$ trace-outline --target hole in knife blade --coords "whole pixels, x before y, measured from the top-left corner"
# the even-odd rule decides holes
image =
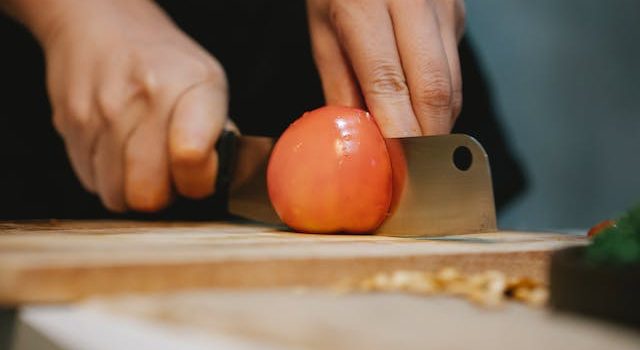
[[[453,155],[453,162],[457,169],[464,171],[468,170],[471,166],[473,162],[472,152],[465,146],[459,146],[454,150]]]

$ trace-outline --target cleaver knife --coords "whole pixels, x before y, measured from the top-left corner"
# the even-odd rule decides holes
[[[400,144],[401,153],[389,156],[400,157],[406,171],[402,171],[404,184],[397,194],[397,200],[387,218],[374,234],[402,237],[424,237],[497,231],[495,208],[490,169],[487,154],[477,140],[464,134],[413,137],[393,139]],[[216,145],[219,156],[219,170],[216,186],[218,193],[228,193],[228,212],[241,217],[268,224],[283,225],[270,202],[266,182],[266,170],[271,151],[275,143],[274,138],[254,136],[241,136],[229,131],[224,131]],[[392,160],[392,165],[401,163]]]

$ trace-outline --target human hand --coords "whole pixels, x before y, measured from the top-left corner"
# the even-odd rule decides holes
[[[46,21],[34,21],[34,33],[43,46],[47,65],[47,81],[55,127],[63,137],[73,168],[86,189],[97,194],[108,209],[119,212],[127,210],[154,211],[165,207],[171,200],[173,188],[186,197],[198,198],[213,194],[217,168],[217,156],[214,145],[227,119],[227,83],[223,68],[216,60],[178,29],[164,13],[151,1],[110,0],[58,1],[41,2],[54,7],[42,10],[54,16]]]
[[[461,109],[462,103],[462,85],[457,45],[464,29],[464,4],[462,0],[307,0],[307,6],[314,57],[321,77],[324,93],[328,104],[361,107],[365,104],[376,120],[385,137],[394,137],[442,134],[449,133]]]

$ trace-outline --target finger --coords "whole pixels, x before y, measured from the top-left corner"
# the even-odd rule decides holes
[[[97,143],[96,149],[93,156],[93,168],[96,190],[105,206],[109,209],[116,212],[124,212],[127,208],[125,197],[125,151],[126,143],[138,123],[147,110],[147,105],[143,99],[136,95],[127,102],[122,95],[118,108],[109,107],[108,97],[102,97],[100,103],[103,107],[103,119],[107,124]],[[118,97],[110,97],[117,101]],[[105,96],[115,96],[109,94]]]
[[[95,193],[95,188],[93,174],[93,170],[91,167],[91,151],[94,147],[92,146],[86,147],[76,140],[66,137],[64,139],[65,148],[72,168],[77,177],[84,188],[91,193]]]
[[[88,191],[94,193],[95,191],[95,184],[91,158],[96,144],[98,134],[101,127],[100,119],[94,115],[98,114],[89,107],[90,99],[85,99],[82,95],[72,94],[74,97],[69,97],[69,103],[63,104],[64,107],[58,109],[54,112],[53,121],[55,127],[63,138],[65,143],[65,147],[73,169],[84,188]]]
[[[362,108],[364,105],[361,94],[353,71],[337,39],[336,34],[330,24],[314,13],[309,13],[310,27],[310,31],[313,55],[321,79],[325,100],[327,105],[335,105]]]
[[[385,137],[417,136],[421,134],[420,126],[412,109],[409,91],[396,46],[391,19],[386,6],[383,2],[337,2],[332,16],[333,24],[355,72],[366,103]]]
[[[180,194],[192,198],[201,198],[213,194],[217,173],[218,159],[215,149],[215,144],[227,119],[227,106],[228,102],[226,84],[211,80],[196,85],[185,92],[179,99],[174,109],[169,128],[169,151],[172,177],[177,190]]]
[[[124,179],[125,175],[124,156],[126,141],[147,110],[146,99],[139,86],[132,84],[128,78],[132,72],[127,56],[115,55],[112,59],[95,69],[97,79],[100,83],[93,89],[94,105],[98,111],[103,127],[95,148],[92,161],[93,171],[96,190],[104,205],[109,209],[116,212],[123,212],[127,209],[124,192]]]
[[[127,207],[138,211],[151,212],[162,209],[168,205],[171,197],[171,191],[167,150],[167,129],[168,115],[160,114],[162,109],[152,107],[132,132],[125,145],[125,200]]]
[[[442,41],[447,58],[451,78],[452,92],[452,117],[455,122],[462,108],[463,99],[462,88],[462,78],[460,62],[458,50],[458,43],[464,31],[464,4],[460,1],[437,1],[435,2]]]
[[[420,124],[422,131],[425,135],[445,134],[450,132],[452,124],[452,85],[446,53],[441,39],[437,16],[430,3],[426,1],[407,1],[402,0],[390,2],[390,12],[393,20],[395,34],[403,66],[410,90],[412,106]]]
[[[95,192],[91,163],[91,153],[95,147],[98,133],[101,126],[98,116],[92,105],[92,91],[91,80],[87,76],[70,74],[66,70],[56,69],[50,69],[58,67],[51,63],[61,59],[69,61],[68,57],[47,57],[47,90],[51,101],[53,112],[53,125],[64,140],[68,156],[73,169],[83,187],[90,192]],[[71,56],[72,63],[79,63],[84,57]]]

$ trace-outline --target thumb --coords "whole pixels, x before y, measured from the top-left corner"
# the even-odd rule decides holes
[[[221,132],[227,119],[227,106],[228,102],[226,85],[213,81],[206,81],[191,87],[178,100],[173,111],[169,127],[168,141],[171,172],[176,190],[182,195],[192,198],[202,198],[214,193],[218,164],[218,158],[215,148],[215,143]]]

